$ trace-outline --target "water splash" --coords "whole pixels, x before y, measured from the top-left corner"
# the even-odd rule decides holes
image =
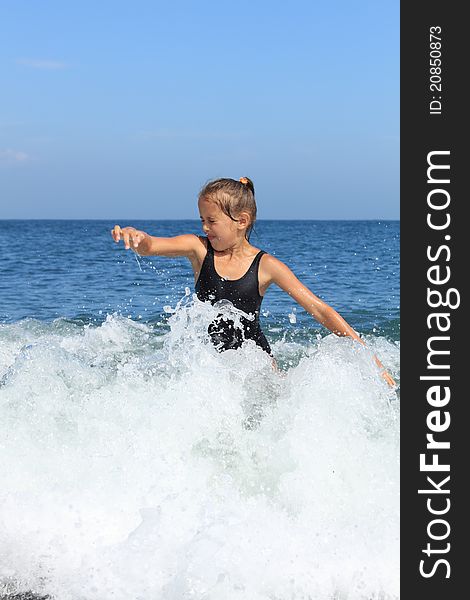
[[[0,327],[0,500],[4,517],[0,529],[0,591],[11,593],[29,590],[64,600],[143,599],[274,599],[398,597],[398,398],[380,378],[370,355],[377,351],[396,376],[399,348],[380,336],[368,338],[369,350],[347,339],[329,336],[300,345],[281,341],[273,343],[274,354],[293,366],[274,371],[269,356],[250,341],[237,351],[217,352],[210,341],[206,326],[220,311],[234,319],[231,308],[200,303],[187,293],[169,318],[165,330],[111,314],[100,326],[74,324],[60,320],[47,324],[30,320]]]

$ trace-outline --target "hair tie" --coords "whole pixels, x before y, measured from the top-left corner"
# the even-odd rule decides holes
[[[246,177],[242,177],[238,180],[244,185],[247,185],[248,183],[248,179]]]

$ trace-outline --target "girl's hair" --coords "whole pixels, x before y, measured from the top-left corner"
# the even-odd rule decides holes
[[[257,210],[253,183],[248,177],[242,177],[238,181],[228,178],[224,178],[211,181],[202,188],[199,194],[199,199],[209,200],[215,202],[225,214],[235,222],[238,216],[241,212],[246,212],[249,214],[251,221],[245,233],[245,237],[249,240],[250,235],[256,219]]]

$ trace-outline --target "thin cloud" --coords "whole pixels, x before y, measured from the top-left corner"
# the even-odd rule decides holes
[[[19,165],[28,162],[31,158],[28,154],[22,151],[11,149],[0,150],[0,165]]]
[[[59,70],[67,68],[67,64],[61,61],[51,60],[37,59],[21,58],[16,60],[16,63],[20,65],[36,69],[47,70]]]

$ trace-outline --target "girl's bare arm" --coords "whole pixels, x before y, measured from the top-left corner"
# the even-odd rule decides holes
[[[286,265],[271,255],[267,255],[262,270],[266,270],[269,279],[267,284],[274,283],[289,294],[292,298],[320,323],[338,336],[348,336],[365,345],[364,341],[360,338],[356,331],[330,306],[324,302],[309,290],[294,274]],[[381,370],[382,377],[392,386],[396,385],[395,382],[385,369],[377,357],[374,357],[376,364]]]
[[[126,249],[132,248],[139,254],[143,256],[160,255],[158,256],[175,257],[184,256],[190,258],[193,256],[197,248],[201,243],[197,235],[191,234],[186,234],[168,238],[152,236],[144,232],[131,227],[127,227],[121,228],[118,224],[111,230],[111,234],[115,242],[122,240]]]

